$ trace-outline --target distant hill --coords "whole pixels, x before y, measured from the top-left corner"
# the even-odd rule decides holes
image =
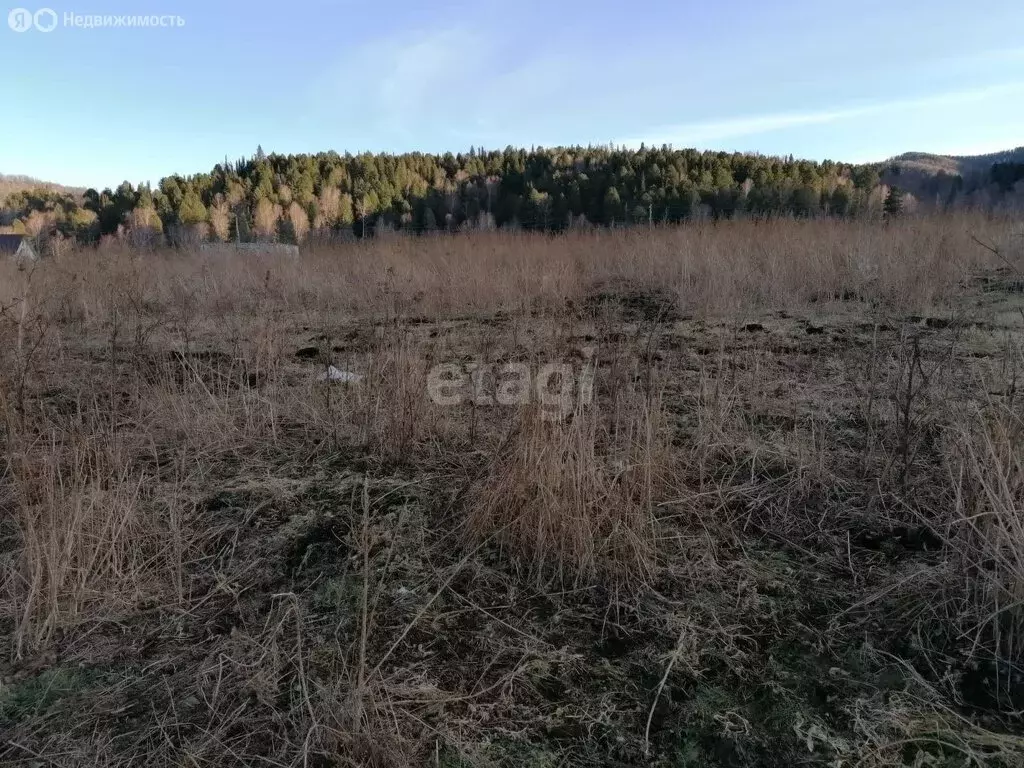
[[[9,232],[14,219],[18,216],[17,211],[6,207],[9,196],[15,193],[33,191],[42,189],[48,192],[73,196],[80,204],[85,188],[70,187],[50,182],[46,182],[35,178],[23,175],[10,175],[0,174],[0,232]]]
[[[85,190],[78,187],[69,187],[55,183],[42,181],[29,176],[0,174],[0,208],[10,194],[25,190],[41,189],[69,194],[79,198]]]
[[[943,172],[952,175],[958,174],[965,177],[978,173],[987,173],[995,163],[1010,162],[1024,162],[1024,146],[988,154],[965,156],[950,156],[916,152],[908,152],[890,159],[886,165],[933,175]]]
[[[983,190],[993,182],[992,169],[996,163],[1024,163],[1024,146],[988,154],[963,156],[945,155],[917,152],[906,152],[880,164],[880,176],[882,183],[892,186],[897,186],[922,200],[935,201],[950,201]]]

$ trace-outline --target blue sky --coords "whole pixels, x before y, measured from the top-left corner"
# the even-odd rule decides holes
[[[173,14],[184,19],[184,27],[84,29],[59,25],[51,32],[14,32],[3,23],[11,6],[0,7],[0,69],[6,76],[0,107],[0,171],[97,188],[207,170],[219,160],[253,154],[258,143],[268,152],[462,150],[472,146],[651,143],[854,161],[880,160],[906,150],[958,153],[988,152],[1024,143],[1024,0],[802,0],[644,1],[582,0],[364,3],[299,0],[281,4],[171,0],[74,0],[73,4],[47,0],[56,14]],[[16,4],[36,11],[40,5],[21,0]]]

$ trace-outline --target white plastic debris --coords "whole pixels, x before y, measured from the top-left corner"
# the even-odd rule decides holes
[[[329,365],[327,371],[319,376],[319,381],[336,381],[352,383],[357,383],[361,381],[363,376],[359,374],[339,369],[332,365]]]

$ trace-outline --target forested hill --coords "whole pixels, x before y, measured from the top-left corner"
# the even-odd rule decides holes
[[[1024,187],[1015,186],[1024,178],[1024,146],[1015,149],[981,155],[966,156],[944,155],[916,152],[905,153],[885,162],[881,178],[883,183],[899,187],[918,198],[933,204],[937,200],[988,207],[1004,202],[1019,205],[1024,201]]]
[[[85,189],[71,187],[44,181],[24,175],[7,175],[0,173],[0,201],[6,200],[10,195],[15,193],[40,189],[72,196],[80,196]]]
[[[966,156],[944,155],[916,152],[905,153],[892,159],[891,164],[905,168],[927,171],[933,173],[947,173],[953,175],[968,176],[980,173],[988,173],[994,164],[1017,163],[1024,163],[1024,146],[1018,148],[987,154]]]
[[[678,222],[696,217],[773,216],[858,216],[881,214],[889,185],[899,186],[900,169],[896,163],[861,165],[669,148],[570,147],[549,149],[472,150],[458,154],[365,154],[265,155],[261,148],[250,158],[219,164],[209,173],[164,178],[155,189],[126,182],[114,190],[86,190],[81,202],[58,192],[15,193],[7,199],[7,209],[31,235],[56,231],[87,240],[114,233],[166,233],[174,239],[276,239],[300,243],[311,234],[358,234],[381,229],[420,231],[516,226],[554,231],[577,226]],[[1015,192],[1017,167],[1010,164],[1010,177],[966,190],[962,178],[945,175],[934,190],[922,185],[925,204],[949,205],[961,200],[976,203],[979,188],[990,205]]]

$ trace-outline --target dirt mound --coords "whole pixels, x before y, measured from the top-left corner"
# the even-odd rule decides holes
[[[626,322],[673,322],[680,319],[679,304],[679,295],[665,289],[629,283],[602,283],[594,286],[588,291],[582,303],[583,315],[597,317],[610,314]]]

